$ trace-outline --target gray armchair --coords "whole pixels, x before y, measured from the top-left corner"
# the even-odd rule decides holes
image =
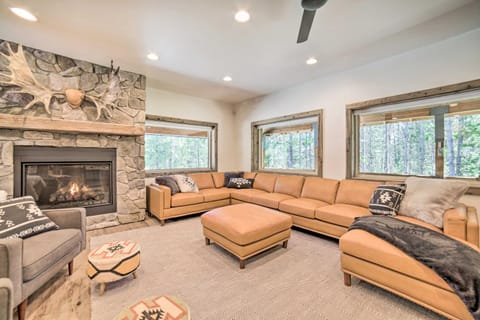
[[[6,278],[0,278],[0,320],[11,320],[12,318],[13,299],[12,286],[10,279]]]
[[[61,229],[46,232],[24,239],[0,239],[0,277],[8,277],[13,282],[13,307],[18,306],[18,320],[24,320],[28,297],[61,270],[67,263],[70,276],[73,271],[73,259],[86,247],[86,214],[84,208],[68,208],[70,209],[48,210],[41,211],[58,225]]]

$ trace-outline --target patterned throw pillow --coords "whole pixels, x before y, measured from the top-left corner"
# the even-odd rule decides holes
[[[406,184],[401,184],[399,185],[381,185],[377,187],[372,196],[369,205],[369,209],[372,214],[384,215],[393,216],[397,215],[400,207],[400,204],[405,194],[406,190]]]
[[[0,202],[0,238],[27,238],[43,232],[59,229],[59,227],[49,218],[42,213],[31,196],[26,196],[24,197],[16,198]]]
[[[198,186],[196,184],[194,180],[190,177],[183,175],[172,175],[171,177],[176,181],[179,188],[181,192],[199,192]]]
[[[243,172],[225,172],[224,175],[224,187],[228,187],[228,183],[229,184],[231,178],[243,178]]]
[[[173,195],[180,192],[179,186],[178,185],[175,179],[174,179],[170,176],[160,176],[155,178],[155,182],[160,185],[163,185],[169,187],[171,191],[171,195]]]
[[[251,189],[253,186],[254,179],[236,178],[230,178],[229,182],[227,185],[228,188],[245,189]]]

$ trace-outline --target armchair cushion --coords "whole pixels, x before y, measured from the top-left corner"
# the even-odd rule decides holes
[[[75,251],[80,251],[82,239],[81,231],[78,229],[61,229],[37,235],[33,238],[24,239],[23,248],[23,264],[22,268],[23,272],[23,282],[28,281],[35,278],[69,253]]]
[[[42,213],[31,196],[27,196],[23,197],[17,198],[0,202],[0,238],[22,238],[24,239],[46,231],[54,230],[60,228],[50,218]]]

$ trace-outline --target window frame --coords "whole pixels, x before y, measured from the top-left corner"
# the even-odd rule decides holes
[[[461,94],[480,90],[480,79],[439,87],[408,93],[354,103],[346,105],[346,177],[353,179],[363,179],[381,181],[404,181],[409,175],[396,174],[368,173],[359,173],[359,122],[354,120],[354,115],[355,111],[373,108],[378,108],[383,106],[411,102],[415,102],[450,95]],[[440,150],[438,146],[439,141],[435,141],[435,166],[436,164],[435,176],[427,177],[434,179],[460,180],[468,182],[470,187],[467,193],[470,194],[480,195],[480,178],[446,177],[443,171],[444,165],[443,149],[445,143],[443,139]]]
[[[168,169],[164,170],[160,169],[145,170],[147,177],[152,177],[160,175],[177,174],[181,174],[201,172],[216,172],[218,164],[218,123],[194,120],[160,116],[147,114],[144,119],[151,121],[166,122],[174,124],[179,124],[209,127],[211,128],[211,138],[209,138],[209,168],[188,168]],[[145,128],[145,135],[147,135],[147,129],[148,125],[146,123]]]
[[[295,175],[302,174],[300,175],[322,176],[323,172],[323,110],[321,109],[305,112],[282,116],[254,122],[251,123],[251,170],[256,172],[269,173],[277,173]],[[261,143],[260,129],[259,127],[267,125],[279,124],[280,125],[285,122],[307,118],[312,118],[316,117],[317,129],[316,127],[317,134],[315,137],[316,143],[314,159],[316,163],[314,170],[281,169],[264,169],[262,165],[263,157],[263,151]]]

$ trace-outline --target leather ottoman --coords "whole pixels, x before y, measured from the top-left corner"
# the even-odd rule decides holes
[[[241,270],[245,267],[245,261],[249,258],[281,243],[285,249],[291,234],[292,217],[274,210],[251,204],[244,203],[218,208],[210,211],[202,215],[201,220],[203,227],[203,231],[206,241],[206,245],[209,245],[211,240],[234,255],[239,258]]]

